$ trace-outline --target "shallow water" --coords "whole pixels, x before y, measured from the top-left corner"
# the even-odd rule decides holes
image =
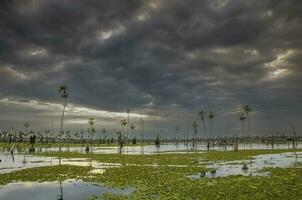
[[[183,143],[174,144],[173,142],[168,144],[162,144],[159,149],[154,145],[147,145],[143,147],[137,146],[131,146],[127,147],[127,146],[123,147],[121,151],[117,146],[99,147],[92,147],[92,152],[96,154],[113,154],[117,153],[137,155],[140,154],[154,154],[159,152],[162,153],[168,152],[179,153],[183,153],[183,151],[192,150],[194,149],[190,143],[188,147]],[[72,152],[85,153],[85,147],[63,147],[60,149],[64,152]],[[252,143],[253,149],[272,149],[273,146],[260,143]],[[212,150],[233,150],[233,145],[219,146],[214,146],[209,148]],[[36,152],[59,151],[59,147],[53,147],[45,148],[47,147],[40,148],[36,147]],[[291,144],[287,143],[282,144],[275,144],[273,149],[287,149],[292,148]],[[207,143],[199,143],[196,148],[198,150],[207,150]],[[240,143],[239,146],[239,150],[249,149],[251,144]],[[28,150],[20,148],[15,148],[15,153],[21,153],[28,152]],[[5,153],[9,153],[10,149],[8,148],[1,148],[0,151]],[[299,143],[297,149],[301,144]]]
[[[14,154],[13,156],[9,153],[1,153],[0,151],[0,158],[3,162],[0,162],[0,174],[3,173],[7,173],[22,169],[37,167],[59,165],[59,159],[57,158],[47,157],[43,157],[30,155]],[[61,164],[73,165],[80,166],[90,166],[95,169],[100,169],[104,170],[107,168],[112,167],[116,167],[120,166],[120,164],[108,163],[102,163],[90,160],[91,159],[82,158],[84,159],[78,158],[72,158],[70,159],[61,159]]]
[[[263,169],[272,167],[273,168],[277,167],[284,168],[292,166],[298,162],[302,162],[302,152],[298,152],[298,158],[295,157],[293,153],[270,154],[254,156],[254,160],[227,161],[218,162],[206,163],[207,168],[216,169],[215,173],[207,172],[205,174],[201,173],[195,174],[187,176],[194,179],[204,178],[203,177],[207,178],[211,178],[224,177],[233,175],[254,176],[267,176],[270,174],[267,172],[262,172]],[[246,163],[247,169],[244,170],[243,167]],[[203,164],[202,162],[199,164]]]
[[[42,183],[36,182],[27,182],[13,183],[0,187],[0,199],[3,200],[58,200],[62,199],[67,200],[85,200],[94,195],[99,196],[106,193],[110,193],[118,195],[127,195],[131,194],[134,190],[130,188],[128,189],[116,189],[98,185],[93,183],[86,182],[80,181],[75,181],[69,180],[61,183],[59,182],[46,182]]]

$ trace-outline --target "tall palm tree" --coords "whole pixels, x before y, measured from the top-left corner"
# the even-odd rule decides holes
[[[64,98],[64,105],[61,119],[60,132],[64,131],[63,130],[63,123],[65,111],[67,100],[68,95],[69,97],[69,91],[67,86],[65,85],[63,85],[59,87],[59,93],[60,93],[62,98]]]
[[[93,126],[94,126],[95,122],[94,118],[89,118],[88,123],[90,126],[88,129],[88,133],[90,133],[90,137],[91,151],[92,153],[92,136],[94,132],[95,134],[95,130]],[[88,144],[87,143],[86,151],[88,154],[89,150]]]
[[[130,127],[132,134],[131,132],[132,136],[134,136],[134,132],[135,126],[132,122],[131,124]]]
[[[213,138],[212,134],[212,130],[213,126],[212,128],[214,115],[213,111],[210,111],[208,116],[210,120],[210,126],[209,137],[211,138],[212,137]]]
[[[193,147],[195,147],[196,146],[195,141],[196,138],[198,125],[196,121],[193,121],[192,125],[194,133],[193,138]]]
[[[95,131],[93,127],[95,123],[95,122],[94,118],[90,118],[88,121],[88,123],[90,126],[91,127],[87,130],[89,130],[91,143],[92,143],[92,135]]]
[[[205,121],[205,116],[206,112],[203,110],[201,110],[198,114],[199,117],[202,122],[204,131],[205,133],[206,138],[208,139],[208,135],[206,130]]]
[[[177,149],[178,147],[179,137],[179,133],[180,129],[177,125],[176,130],[177,134],[176,141]]]
[[[251,112],[251,107],[248,105],[244,105],[243,107],[243,111],[244,111],[247,117],[248,128],[249,136],[250,145],[251,155],[252,153],[252,145],[251,136],[250,127],[249,112]],[[252,175],[252,161],[250,161],[250,175]]]
[[[124,119],[122,119],[121,122],[122,128],[122,132],[125,138],[125,132],[127,131],[125,131],[127,123],[128,122]]]
[[[239,114],[239,118],[241,122],[242,128],[241,127],[242,132],[242,136],[246,135],[245,134],[244,122],[246,118],[245,114],[242,112]],[[236,138],[236,146],[235,151],[239,150],[238,149],[238,138]]]
[[[67,86],[65,85],[63,85],[59,87],[59,92],[62,98],[64,98],[64,103],[62,115],[61,119],[60,132],[61,137],[63,134],[63,122],[65,111],[67,100],[68,95],[69,97],[69,91]],[[61,145],[60,143],[59,150],[59,154],[61,154]],[[61,155],[59,158],[59,165],[61,165]]]
[[[106,133],[107,131],[104,127],[102,130],[103,136],[103,140],[105,144],[106,142]]]
[[[127,133],[126,134],[128,139],[128,130],[130,125],[130,121],[129,117],[130,109],[128,109],[126,110],[127,114]]]
[[[246,118],[246,117],[243,112],[239,114],[239,118],[242,124],[242,132],[243,136],[245,131],[244,130],[244,121]]]
[[[243,107],[243,111],[244,111],[247,117],[248,130],[249,134],[249,138],[251,145],[250,143],[252,149],[251,134],[250,127],[249,112],[251,112],[251,107],[248,105],[244,105]]]
[[[211,122],[210,127],[210,134],[208,135],[211,135],[212,129],[212,121],[214,117],[214,112],[212,111],[210,111],[208,116],[210,120],[210,124]]]

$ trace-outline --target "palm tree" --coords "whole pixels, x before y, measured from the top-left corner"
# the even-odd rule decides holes
[[[213,111],[210,111],[208,116],[210,120],[210,126],[209,137],[211,141],[211,136],[213,140],[214,137],[212,135],[212,127],[214,115]],[[214,146],[214,143],[213,144]]]
[[[195,143],[196,136],[197,134],[197,129],[198,125],[195,120],[192,124],[193,129],[194,133],[193,140],[193,146],[194,148],[196,144]]]
[[[214,115],[213,111],[210,111],[208,116],[210,120],[210,129],[209,136],[211,136],[212,132],[212,121],[214,117]]]
[[[123,120],[122,118],[121,123],[123,130],[125,136],[125,129],[127,128],[125,128],[127,124],[127,122],[124,118]]]
[[[67,100],[67,98],[69,95],[68,87],[65,85],[63,85],[59,87],[59,93],[60,93],[62,98],[64,98],[64,105],[61,119],[60,132],[62,132],[63,128],[63,122],[65,111]]]
[[[178,147],[179,137],[178,139],[180,129],[177,125],[176,130],[177,134],[176,141],[177,149]]]
[[[89,127],[88,131],[90,134],[90,138],[92,144],[92,135],[95,131],[95,129],[93,127],[95,123],[95,122],[94,118],[90,118],[88,121],[89,126],[90,124],[90,129]]]
[[[128,141],[128,137],[129,131],[130,121],[129,117],[130,109],[128,109],[126,110],[127,116],[127,121],[126,134],[126,141],[127,139],[126,144]]]
[[[250,127],[249,112],[251,112],[251,107],[248,105],[244,105],[243,107],[243,111],[244,111],[247,117],[248,127],[249,135],[250,145],[251,155],[252,153],[252,143],[251,138]],[[252,161],[250,161],[250,175],[252,175]]]
[[[201,120],[203,124],[203,128],[205,133],[206,138],[208,138],[208,137],[205,124],[205,113],[206,115],[205,111],[201,110],[198,114],[200,118],[200,120]]]
[[[127,121],[124,119],[122,119],[121,122],[122,129],[121,133],[123,136],[121,137],[125,138],[126,137],[126,133],[125,135],[126,131],[126,128],[125,128],[127,124]]]
[[[249,134],[249,138],[251,145],[250,143],[251,146],[251,150],[252,148],[251,136],[250,127],[249,112],[251,112],[251,107],[248,105],[244,105],[243,107],[243,111],[244,111],[247,117],[248,130]]]
[[[245,114],[242,112],[239,114],[239,118],[241,122],[242,128],[241,127],[242,131],[242,132],[243,137],[245,133],[244,126],[244,121],[246,118]],[[238,140],[236,137],[236,146],[235,151],[239,150],[238,149]]]
[[[103,139],[104,143],[106,143],[106,132],[107,132],[105,128],[103,128],[102,130],[103,136],[104,134]]]
[[[60,130],[60,136],[61,138],[64,132],[63,129],[63,122],[65,111],[67,100],[67,98],[69,95],[68,87],[65,85],[63,85],[59,87],[59,92],[62,98],[64,98],[64,103],[62,115],[61,119]],[[59,150],[59,154],[61,154],[61,145],[60,143]],[[61,157],[59,157],[59,165],[61,165]]]
[[[159,156],[160,143],[160,139],[158,133],[155,140],[155,145],[157,149],[157,155]]]
[[[244,120],[246,119],[246,115],[245,117],[244,113],[240,113],[239,116],[239,118],[242,124],[242,133],[244,136]]]
[[[132,123],[131,122],[130,128],[132,133],[131,133],[134,138],[134,133],[135,125]]]

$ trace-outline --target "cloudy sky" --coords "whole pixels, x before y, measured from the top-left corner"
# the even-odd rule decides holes
[[[125,111],[129,107],[131,120],[138,126],[138,118],[144,116],[146,132],[151,136],[160,132],[166,135],[185,135],[186,124],[195,120],[200,109],[215,112],[213,134],[218,135],[244,134],[240,131],[239,113],[241,105],[248,104],[253,108],[250,116],[253,134],[278,134],[289,131],[289,122],[294,123],[298,131],[302,130],[301,120],[302,105],[302,4],[301,0],[278,1],[274,0],[251,1],[247,0],[169,0],[165,1],[153,0],[112,0],[108,1],[94,0],[0,0],[0,129],[22,129],[25,121],[30,121],[32,129],[45,129],[50,127],[53,119],[55,128],[58,128],[63,101],[58,92],[58,87],[62,84],[68,85],[70,91],[64,128],[75,130],[86,130],[88,117],[96,117],[96,127],[111,129],[120,127],[120,119],[126,117]],[[176,134],[175,127],[179,127],[180,131]]]

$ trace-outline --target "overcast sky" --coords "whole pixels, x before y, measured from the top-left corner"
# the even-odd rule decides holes
[[[255,1],[247,0],[171,0],[167,1],[151,0],[107,0],[0,0],[0,129],[12,128],[21,130],[25,121],[30,121],[32,129],[45,129],[50,127],[53,118],[55,128],[58,128],[63,101],[58,92],[58,87],[62,84],[68,85],[70,92],[64,129],[87,130],[88,118],[95,117],[97,130],[119,128],[121,119],[125,117],[126,108],[130,108],[130,119],[138,126],[138,118],[144,116],[146,133],[152,136],[163,131],[164,135],[183,135],[188,121],[190,127],[199,110],[213,111],[215,115],[213,122],[213,134],[220,135],[245,134],[240,131],[241,126],[238,117],[241,105],[247,104],[252,107],[251,124],[253,134],[278,134],[289,131],[289,122],[294,123],[298,131],[301,132],[302,106],[302,0],[288,0],[284,1],[268,0]],[[180,128],[179,134],[175,130],[176,126]]]

